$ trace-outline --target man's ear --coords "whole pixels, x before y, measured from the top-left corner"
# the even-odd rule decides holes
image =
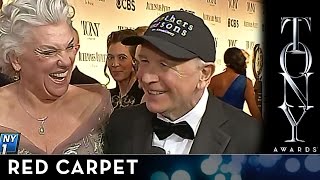
[[[208,86],[213,75],[215,70],[215,66],[214,63],[205,63],[202,68],[201,70],[200,79],[198,85],[198,87],[199,89],[203,89],[207,87]]]
[[[16,72],[21,70],[21,66],[19,57],[17,55],[14,51],[12,51],[8,53],[7,56],[7,57],[11,64],[13,68]]]

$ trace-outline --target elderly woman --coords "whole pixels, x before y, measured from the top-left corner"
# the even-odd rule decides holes
[[[140,104],[142,98],[144,94],[143,90],[139,88],[137,79],[136,78],[136,74],[137,66],[135,58],[135,54],[136,46],[127,46],[122,44],[121,42],[124,38],[137,35],[135,31],[130,29],[124,29],[126,30],[115,31],[111,33],[108,37],[107,42],[107,50],[108,52],[106,66],[104,67],[108,67],[113,78],[117,84],[116,88],[110,90],[112,97],[112,103],[114,108],[121,108],[132,105]]]
[[[3,7],[0,18],[0,65],[6,74],[14,76],[17,81],[0,89],[0,132],[16,132],[21,133],[19,152],[21,154],[102,154],[102,132],[101,127],[105,124],[104,119],[110,114],[112,109],[109,92],[100,85],[84,85],[74,86],[69,84],[73,65],[78,48],[73,36],[68,13],[69,6],[66,0],[16,0]]]

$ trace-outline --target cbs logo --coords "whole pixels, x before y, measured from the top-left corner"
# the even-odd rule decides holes
[[[117,8],[120,9],[122,8],[126,10],[130,10],[135,11],[135,0],[117,0],[116,3]]]
[[[237,28],[239,27],[239,20],[235,19],[228,18],[228,27],[232,27]]]

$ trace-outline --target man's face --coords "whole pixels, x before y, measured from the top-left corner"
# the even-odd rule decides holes
[[[182,62],[175,61],[150,45],[148,44],[143,44],[138,55],[139,66],[137,74],[137,77],[141,83],[143,89],[145,93],[145,99],[147,107],[151,112],[161,114],[172,120],[174,120],[182,116],[193,108],[202,96],[203,90],[198,88],[197,86],[200,81],[201,70],[200,65],[200,59],[193,59],[186,61],[180,61]]]
[[[18,61],[21,67],[20,75],[22,83],[41,98],[50,99],[55,99],[63,95],[67,91],[70,80],[71,73],[76,51],[74,45],[74,40],[70,26],[64,22],[63,22],[52,25],[48,25],[35,27],[32,27],[30,36],[25,39],[23,46],[23,53],[18,57]]]

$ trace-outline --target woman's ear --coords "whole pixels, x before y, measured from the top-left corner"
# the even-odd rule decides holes
[[[12,51],[7,54],[7,58],[10,62],[14,70],[17,72],[21,70],[21,66],[19,57],[17,55],[14,51]]]

